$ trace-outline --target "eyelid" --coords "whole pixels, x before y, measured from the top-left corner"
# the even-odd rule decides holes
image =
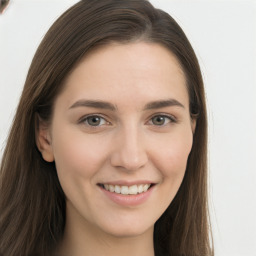
[[[170,121],[170,123],[176,123],[178,122],[177,118],[173,115],[165,113],[156,113],[152,115],[147,122],[152,121],[153,118],[159,116],[166,118],[168,118]],[[161,127],[161,126],[160,124],[159,126]],[[150,124],[153,125],[155,124]],[[162,127],[163,126],[165,125],[162,125]]]
[[[112,125],[111,124],[111,123],[106,116],[101,114],[95,113],[91,114],[87,114],[78,119],[78,124],[81,124],[88,127],[92,129],[98,129],[102,126]],[[162,113],[155,113],[149,117],[147,122],[146,123],[146,124],[150,122],[150,125],[154,126],[158,126],[161,127],[165,126],[170,123],[171,124],[177,123],[178,122],[177,118],[174,115],[170,114],[164,113],[160,112]],[[91,117],[98,117],[102,119],[106,122],[106,124],[98,125],[93,126],[93,125],[88,124],[88,121],[87,124],[85,122]],[[171,121],[166,124],[162,125],[156,125],[152,123],[152,118],[159,116],[166,118],[170,120]]]
[[[112,124],[107,120],[107,118],[101,114],[89,114],[82,116],[78,121],[79,124],[84,124],[88,118],[93,117],[98,117],[105,120],[108,126],[108,124]],[[89,127],[96,128],[101,126],[103,125],[98,126],[94,126],[87,124]]]

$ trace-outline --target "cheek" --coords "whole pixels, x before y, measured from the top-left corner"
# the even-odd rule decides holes
[[[67,176],[79,179],[82,178],[91,178],[99,170],[106,159],[106,151],[104,146],[102,143],[101,145],[89,136],[81,136],[81,132],[71,131],[73,130],[68,130],[61,133],[56,133],[53,143],[53,148],[55,160],[57,171],[59,176]]]
[[[192,147],[192,143],[193,139],[192,133],[188,132],[181,136],[175,135],[177,136],[171,136],[162,143],[158,151],[154,154],[154,161],[159,170],[161,170],[162,177],[169,177],[174,179],[174,181],[176,177],[182,179],[186,169],[187,161],[189,155]]]
[[[162,142],[158,150],[156,150],[154,154],[151,154],[153,158],[152,161],[159,172],[161,176],[160,188],[162,201],[159,203],[159,209],[163,209],[163,213],[173,200],[179,189],[185,174],[187,164],[187,160],[192,146],[192,134],[188,133],[183,133],[181,137],[179,134],[175,134],[175,136],[170,136],[163,141]]]

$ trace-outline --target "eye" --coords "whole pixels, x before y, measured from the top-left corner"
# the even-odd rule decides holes
[[[84,118],[79,122],[82,123],[86,125],[95,127],[109,124],[110,123],[103,118],[103,117],[96,115],[90,115],[92,116],[88,116]]]
[[[150,124],[158,126],[163,126],[169,123],[173,123],[176,122],[175,118],[170,116],[164,115],[158,115],[154,116],[152,119],[151,117]]]

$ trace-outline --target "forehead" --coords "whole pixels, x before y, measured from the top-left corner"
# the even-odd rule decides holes
[[[115,100],[129,97],[134,100],[139,97],[138,101],[149,100],[155,100],[156,97],[160,98],[173,97],[183,98],[184,104],[188,104],[188,95],[186,85],[185,77],[177,59],[169,50],[159,44],[154,43],[136,42],[137,43],[121,44],[115,43],[104,46],[90,52],[84,58],[75,68],[67,78],[64,86],[63,95],[69,95],[68,101],[91,97],[95,99],[99,98],[103,100]]]

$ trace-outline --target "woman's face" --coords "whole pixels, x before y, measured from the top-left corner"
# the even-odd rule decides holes
[[[91,52],[74,70],[65,82],[64,89],[56,99],[51,126],[46,130],[42,129],[42,133],[46,132],[47,143],[41,141],[40,149],[45,160],[50,161],[54,159],[60,183],[66,196],[67,222],[78,229],[85,227],[91,231],[99,231],[116,236],[136,236],[153,230],[154,224],[171,203],[181,184],[185,172],[187,160],[192,146],[194,122],[190,119],[189,108],[189,100],[184,75],[176,59],[172,53],[160,45],[151,43],[138,42],[127,44],[112,44]]]

